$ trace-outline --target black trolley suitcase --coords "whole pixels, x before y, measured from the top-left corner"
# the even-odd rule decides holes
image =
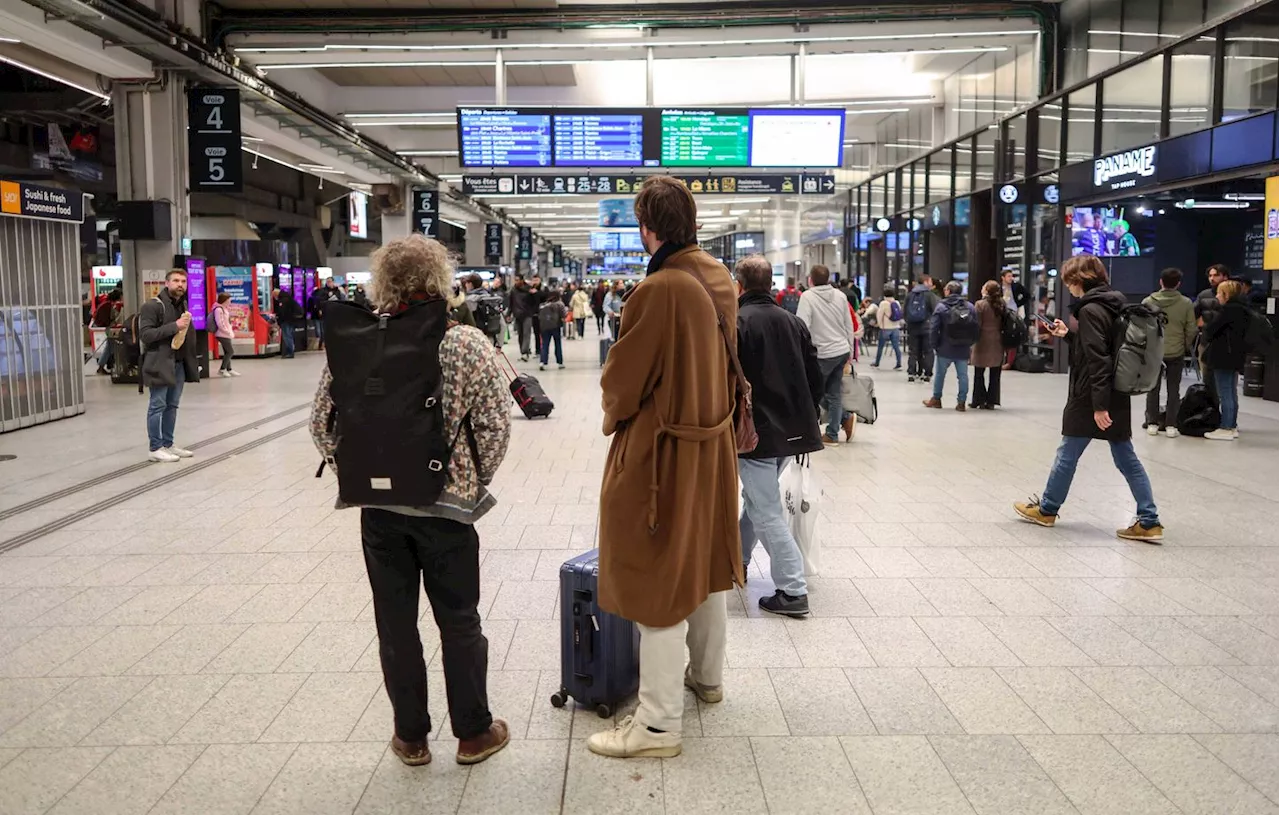
[[[594,708],[601,718],[611,717],[619,704],[639,690],[639,632],[635,623],[600,610],[597,603],[598,550],[593,550],[564,562],[560,570],[561,646],[562,689],[551,697],[551,704],[559,709],[571,698],[584,706]]]
[[[545,392],[537,378],[531,375],[519,373],[505,355],[499,351],[499,355],[505,363],[505,368],[512,377],[509,388],[515,401],[525,415],[529,419],[548,416],[554,408],[554,404]]]

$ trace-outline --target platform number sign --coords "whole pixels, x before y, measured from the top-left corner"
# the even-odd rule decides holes
[[[484,242],[486,258],[494,262],[500,262],[503,254],[503,232],[501,223],[490,222],[485,224],[485,235]]]
[[[523,226],[519,228],[518,237],[518,259],[528,261],[532,259],[533,243],[532,231],[531,227]]]
[[[190,88],[188,92],[188,166],[190,190],[194,192],[242,192],[240,93],[238,89],[216,88]]]
[[[551,264],[553,268],[563,268],[564,262],[562,247],[559,245],[552,245],[552,260]]]
[[[437,190],[414,189],[412,193],[412,231],[422,234],[430,238],[439,238],[439,195]]]

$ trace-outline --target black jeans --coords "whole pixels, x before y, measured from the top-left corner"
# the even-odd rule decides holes
[[[926,379],[932,377],[934,366],[934,354],[927,324],[918,328],[907,327],[908,365],[908,375],[922,377]]]
[[[427,706],[426,668],[418,628],[418,581],[420,575],[440,634],[448,708],[454,735],[460,739],[471,739],[487,731],[493,721],[487,698],[487,639],[483,636],[479,612],[479,542],[474,527],[445,519],[407,516],[379,509],[363,509],[361,521],[364,556],[371,586],[385,686],[393,708],[396,734],[405,741],[422,741],[432,729]]]
[[[1145,425],[1155,424],[1158,428],[1177,427],[1177,416],[1181,401],[1180,387],[1183,370],[1183,357],[1165,357],[1164,383],[1167,394],[1166,410],[1162,416],[1160,412],[1160,399],[1161,387],[1159,382],[1146,396]]]
[[[975,368],[972,405],[977,406],[987,405],[995,406],[1000,404],[1000,389],[1001,367],[997,366],[990,368]]]
[[[217,337],[221,350],[222,358],[220,370],[225,371],[232,371],[232,366],[231,361],[234,357],[232,340],[229,338]]]

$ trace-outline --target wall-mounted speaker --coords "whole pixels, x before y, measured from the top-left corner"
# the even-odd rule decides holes
[[[121,201],[118,205],[119,239],[126,240],[169,241],[173,238],[172,221],[172,204],[166,201]]]

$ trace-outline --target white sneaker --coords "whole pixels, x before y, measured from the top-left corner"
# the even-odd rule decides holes
[[[1236,430],[1224,428],[1220,428],[1204,434],[1204,438],[1208,440],[1225,440],[1229,441],[1236,439]]]
[[[1166,436],[1169,438],[1177,438],[1181,435],[1179,430],[1175,427],[1169,426],[1171,427],[1166,428]]]
[[[228,372],[229,376],[234,377],[238,377],[242,374],[236,371],[232,370]]]
[[[1234,439],[1239,439],[1240,435],[1238,428],[1233,428],[1231,431]]]
[[[1160,431],[1158,426],[1155,424],[1148,424],[1146,428],[1147,435],[1151,437],[1158,436]]]
[[[149,452],[149,460],[156,462],[173,463],[179,461],[179,457],[167,449],[160,449]]]
[[[626,716],[614,730],[600,732],[590,736],[587,742],[588,749],[599,755],[611,757],[657,757],[668,758],[680,755],[682,751],[682,739],[680,734],[667,732],[657,733],[651,731],[632,716]]]
[[[225,370],[219,370],[218,377],[225,378],[229,378],[231,375],[231,373]]]
[[[191,451],[173,446],[168,447],[170,448],[166,448],[167,452],[179,458],[191,458],[195,454]]]

